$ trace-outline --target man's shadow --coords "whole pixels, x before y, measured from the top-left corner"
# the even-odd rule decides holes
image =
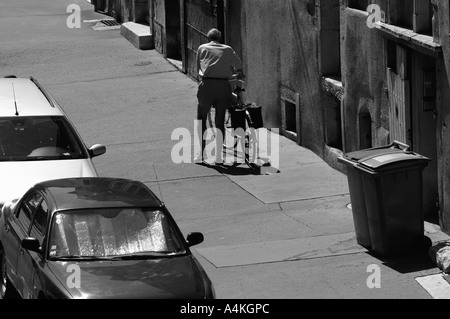
[[[253,167],[248,165],[244,163],[236,163],[232,164],[226,163],[221,164],[213,163],[204,163],[198,164],[200,165],[211,168],[224,175],[238,176],[253,175],[269,175],[273,174],[280,173],[279,169],[272,167],[269,165],[264,166],[254,165]]]

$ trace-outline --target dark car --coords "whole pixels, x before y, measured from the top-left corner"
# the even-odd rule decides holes
[[[170,213],[154,193],[141,182],[126,179],[93,177],[61,179],[40,182],[27,191],[21,199],[6,203],[2,209],[0,219],[0,238],[1,294],[3,298],[13,292],[23,298],[103,298],[196,299],[215,298],[213,285],[202,267],[192,254],[189,247],[200,243],[204,240],[202,233],[189,233],[185,239]]]

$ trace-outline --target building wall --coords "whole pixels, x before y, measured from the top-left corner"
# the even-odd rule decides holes
[[[387,97],[385,92],[386,70],[386,64],[384,60],[384,40],[377,31],[367,26],[368,12],[344,7],[342,19],[343,24],[342,59],[342,81],[345,89],[345,93],[343,106],[345,122],[344,126],[345,152],[349,152],[361,149],[360,118],[360,113],[368,110],[372,124],[372,146],[387,145],[387,131],[389,130],[388,117]]]
[[[240,53],[244,63],[247,82],[246,100],[262,106],[265,127],[282,129],[281,94],[298,95],[300,108],[295,115],[298,122],[299,136],[299,143],[318,153],[323,154],[324,129],[323,124],[323,108],[321,104],[321,83],[319,75],[317,59],[317,50],[318,32],[314,24],[314,17],[307,12],[307,5],[310,1],[303,0],[299,1],[242,0],[228,1],[228,11],[232,18],[228,18],[227,25],[229,43]]]
[[[437,108],[437,133],[438,165],[439,204],[440,216],[440,223],[442,228],[448,233],[450,233],[450,141],[450,107],[449,103],[450,99],[450,40],[448,36],[450,32],[449,17],[450,19],[450,7],[448,1],[438,1],[439,7],[439,27],[440,41],[443,51],[443,58],[439,61],[438,66],[437,81],[438,85]]]

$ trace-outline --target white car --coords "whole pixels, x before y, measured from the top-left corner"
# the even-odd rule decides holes
[[[19,198],[33,185],[42,181],[61,178],[78,177],[97,177],[98,175],[91,159],[104,153],[106,149],[103,145],[97,144],[88,149],[62,109],[53,98],[33,77],[27,78],[17,78],[13,76],[8,76],[0,79],[0,208],[5,202]]]

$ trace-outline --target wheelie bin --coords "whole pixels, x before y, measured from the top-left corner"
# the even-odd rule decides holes
[[[365,198],[361,170],[357,169],[356,166],[362,159],[379,154],[403,152],[410,147],[397,141],[391,144],[381,147],[366,149],[344,154],[344,156],[338,158],[338,161],[346,166],[348,184],[350,193],[351,206],[357,242],[362,246],[370,250],[372,248]]]
[[[365,201],[372,251],[383,257],[396,257],[419,253],[426,253],[431,245],[431,240],[424,235],[423,198],[423,184],[422,173],[431,159],[409,151],[397,152],[385,150],[385,152],[373,155],[360,159],[355,167],[360,172]]]

